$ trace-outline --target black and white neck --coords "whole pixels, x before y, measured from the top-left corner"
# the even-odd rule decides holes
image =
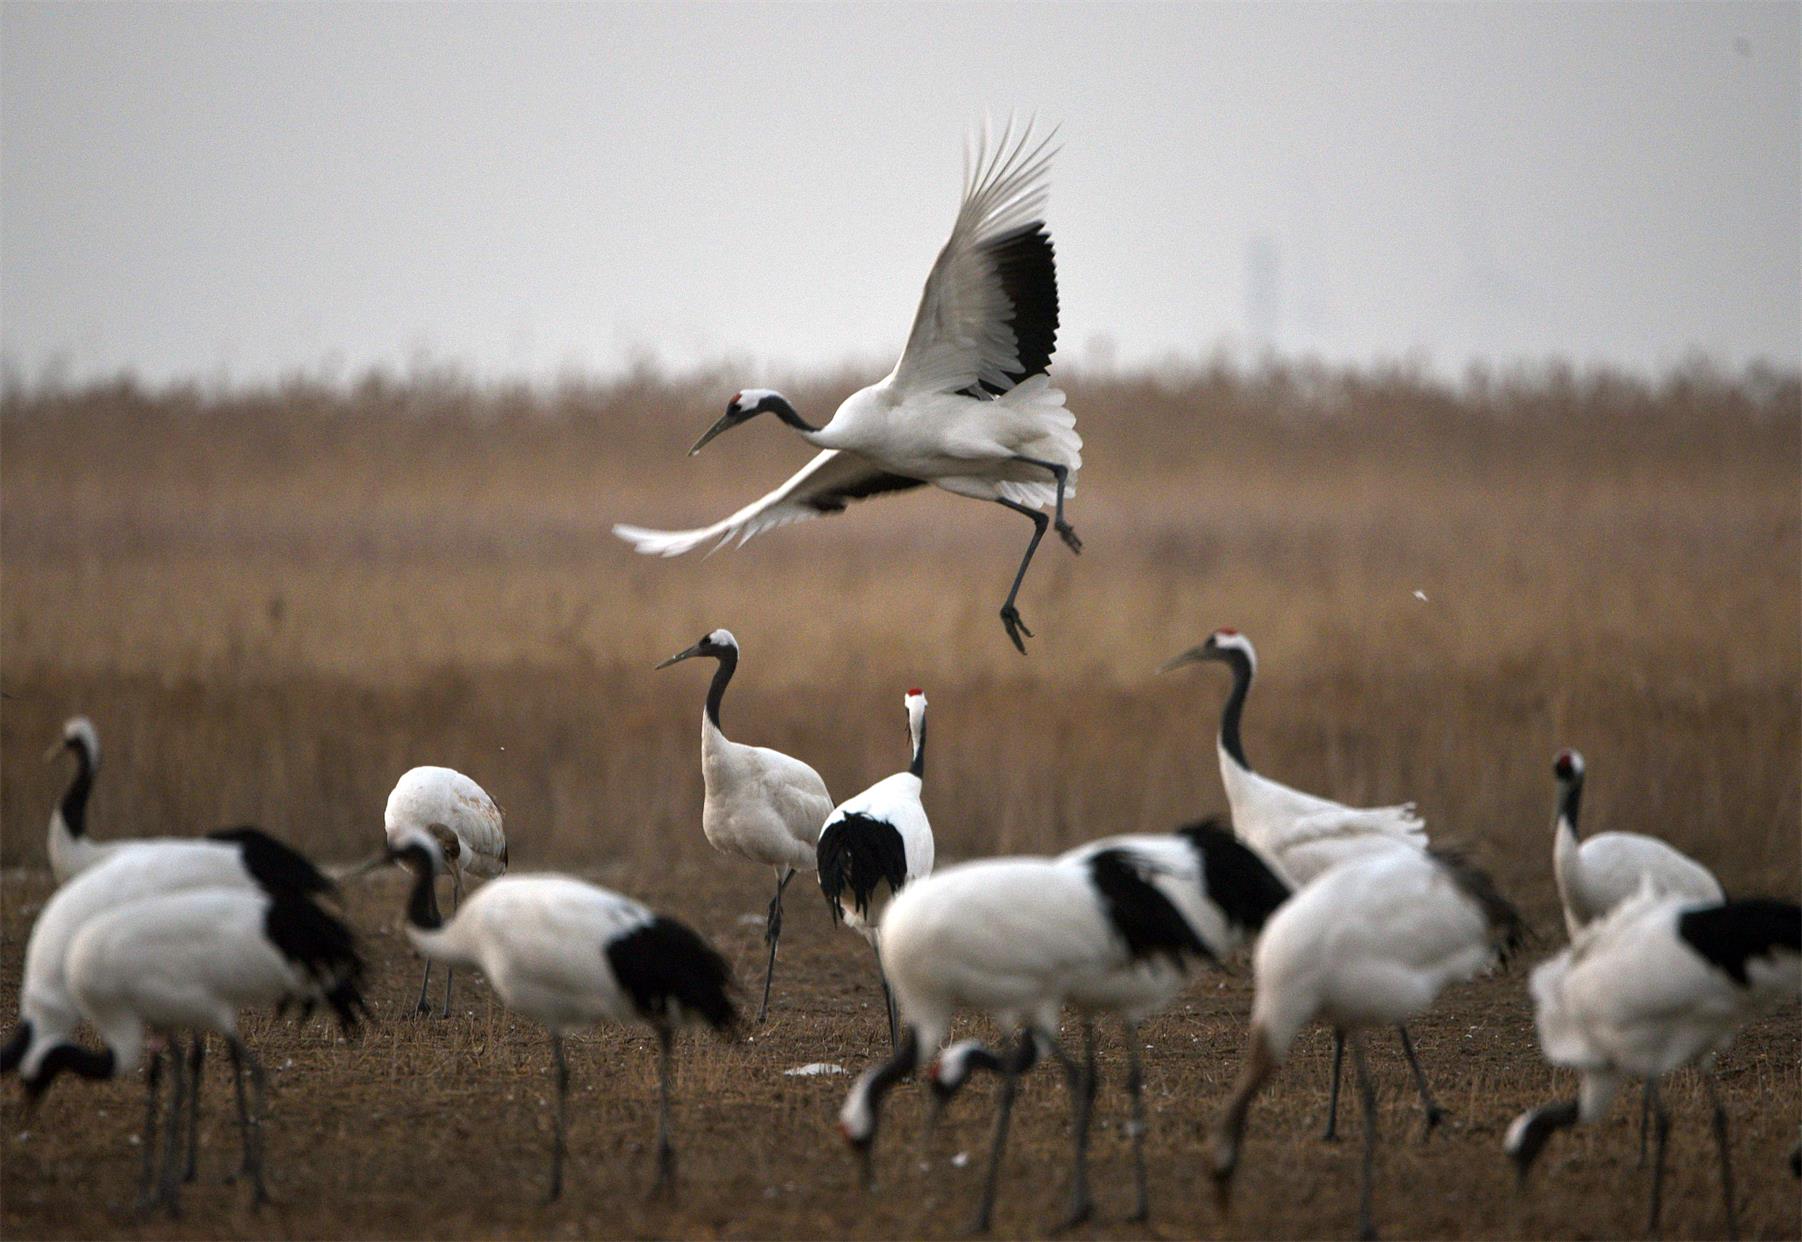
[[[77,768],[54,814],[60,818],[63,831],[72,839],[79,840],[85,836],[85,813],[99,762],[98,746],[91,727],[85,720],[76,720],[66,726],[64,747],[75,755]]]
[[[1579,812],[1584,780],[1584,764],[1581,754],[1568,750],[1560,753],[1556,760],[1554,769],[1558,790],[1558,827],[1560,832],[1568,831],[1573,839],[1579,839]]]
[[[924,757],[926,738],[926,713],[927,701],[922,690],[910,689],[904,701],[908,717],[911,745],[911,762],[908,770],[911,775],[923,780],[925,764]]]
[[[710,684],[705,709],[707,718],[716,730],[723,732],[720,714],[720,708],[727,688],[736,670],[739,654],[737,646],[729,646],[710,653],[718,660],[718,666]]]
[[[403,863],[413,874],[414,880],[405,915],[409,926],[420,931],[439,931],[444,925],[435,901],[434,881],[440,860],[435,851],[420,841],[413,841],[390,853],[391,857]]]
[[[1248,772],[1253,770],[1245,753],[1241,738],[1240,727],[1242,712],[1255,671],[1254,661],[1244,649],[1224,647],[1218,650],[1215,658],[1228,665],[1233,675],[1233,684],[1222,712],[1219,734],[1219,745],[1240,768]]]

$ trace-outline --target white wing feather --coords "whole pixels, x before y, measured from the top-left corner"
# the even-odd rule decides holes
[[[902,392],[954,393],[985,381],[1003,389],[1011,386],[1009,375],[1020,367],[1018,344],[1007,319],[1013,311],[989,247],[1041,219],[1049,191],[1046,178],[1056,150],[1049,147],[1056,131],[1035,143],[1030,124],[1015,142],[1011,122],[991,151],[986,139],[972,160],[967,157],[963,201],[952,230],[927,279],[907,344],[892,374],[892,385]]]
[[[841,511],[851,498],[916,485],[916,481],[900,479],[855,453],[824,450],[778,488],[710,526],[684,531],[664,531],[617,523],[611,531],[644,555],[679,556],[709,542],[714,544],[712,552],[735,540],[738,545],[769,529]]]

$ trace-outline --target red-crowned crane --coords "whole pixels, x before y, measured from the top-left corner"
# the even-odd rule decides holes
[[[903,696],[912,755],[908,769],[884,779],[836,807],[821,829],[816,852],[819,883],[834,917],[861,934],[873,950],[882,987],[893,1051],[899,1045],[896,1011],[882,962],[878,923],[887,900],[880,891],[885,884],[890,898],[910,882],[931,874],[934,857],[934,838],[921,798],[924,773],[927,701],[923,691],[914,687]]]
[[[1445,850],[1391,850],[1329,869],[1278,909],[1266,925],[1254,951],[1255,992],[1249,1044],[1242,1073],[1210,1136],[1207,1157],[1222,1209],[1227,1208],[1251,1102],[1285,1058],[1296,1036],[1308,1023],[1324,1019],[1349,1039],[1363,1105],[1364,1140],[1358,1225],[1361,1238],[1375,1237],[1371,1201],[1377,1120],[1375,1096],[1357,1028],[1367,1025],[1401,1023],[1425,1010],[1446,986],[1469,980],[1517,947],[1525,931],[1519,915],[1483,872]]]
[[[58,889],[40,913],[27,940],[19,1005],[20,1022],[0,1053],[0,1073],[18,1072],[29,1094],[41,1089],[43,1066],[53,1048],[72,1041],[82,1015],[69,987],[66,956],[75,936],[88,920],[117,907],[149,897],[193,889],[229,887],[259,891],[273,898],[312,897],[333,892],[333,883],[299,852],[253,827],[219,830],[203,839],[129,842]],[[193,1086],[188,1092],[188,1181],[196,1175],[199,1098],[204,1042],[196,1035],[190,1048],[187,1075]],[[152,1057],[149,1085],[152,1110],[159,1085],[161,1056]]]
[[[1759,899],[1701,902],[1660,893],[1649,878],[1638,894],[1579,930],[1570,946],[1534,970],[1531,985],[1541,1046],[1549,1062],[1580,1071],[1580,1096],[1525,1112],[1512,1123],[1503,1145],[1523,1181],[1552,1134],[1580,1122],[1593,1123],[1605,1116],[1625,1079],[1641,1078],[1654,1116],[1655,1147],[1647,1232],[1658,1229],[1669,1117],[1657,1091],[1658,1078],[1684,1066],[1699,1066],[1712,1108],[1728,1237],[1737,1237],[1727,1118],[1714,1081],[1713,1055],[1745,1022],[1773,1005],[1794,1001],[1802,990],[1802,908],[1793,902]]]
[[[1558,754],[1553,767],[1558,789],[1553,856],[1554,874],[1568,930],[1573,940],[1581,928],[1637,894],[1647,880],[1656,892],[1699,901],[1722,901],[1725,895],[1721,884],[1707,868],[1656,837],[1630,832],[1604,832],[1582,840],[1577,833],[1585,770],[1583,755],[1567,748]]]
[[[944,1041],[954,1012],[965,1008],[986,1014],[1005,1030],[1020,1031],[1013,1047],[989,1061],[1002,1078],[1000,1105],[975,1230],[984,1231],[990,1223],[1018,1077],[1046,1051],[1061,1064],[1078,1122],[1085,1107],[1085,1073],[1058,1041],[1058,1013],[1068,997],[1118,971],[1124,962],[1206,955],[1206,947],[1168,897],[1144,873],[1144,862],[1123,849],[1104,849],[1085,859],[1003,858],[961,864],[910,884],[892,899],[880,923],[884,960],[901,1016],[902,1037],[893,1057],[859,1076],[840,1110],[840,1129],[859,1157],[868,1182],[881,1103],[887,1092]],[[1076,1130],[1069,1220],[1089,1214],[1083,1127]]]
[[[1074,552],[1082,545],[1063,513],[1082,461],[1074,416],[1048,375],[1058,328],[1058,297],[1053,247],[1043,219],[1052,149],[1028,127],[1016,137],[1011,124],[992,147],[985,142],[966,163],[962,203],[949,238],[931,268],[905,349],[889,375],[849,396],[823,428],[810,425],[779,392],[743,389],[691,450],[691,456],[718,434],[770,412],[822,452],[777,489],[709,527],[675,532],[618,524],[613,532],[641,553],[674,556],[704,545],[743,542],[766,529],[843,510],[853,501],[931,484],[954,494],[999,504],[1032,520],[1035,528],[1000,614],[1006,633],[1022,654],[1029,631],[1014,605],[1022,580],[1049,523],[1043,507],[1054,506],[1056,530]]]
[[[1353,807],[1294,789],[1253,770],[1240,736],[1241,715],[1257,668],[1256,650],[1247,636],[1229,627],[1214,631],[1204,642],[1163,663],[1160,673],[1192,663],[1211,662],[1225,664],[1234,678],[1217,733],[1218,764],[1236,832],[1267,858],[1293,889],[1302,886],[1334,866],[1398,847],[1418,851],[1427,846],[1425,826],[1412,803],[1370,808]],[[1435,1101],[1405,1025],[1398,1025],[1398,1036],[1426,1114],[1423,1139],[1442,1121],[1445,1112]],[[1334,1140],[1344,1046],[1343,1036],[1335,1032],[1324,1140]]]
[[[697,656],[718,661],[705,703],[702,725],[701,755],[704,790],[702,829],[714,849],[775,868],[776,886],[766,917],[767,965],[757,1022],[766,1020],[782,920],[783,893],[796,872],[816,867],[816,841],[834,805],[824,782],[812,767],[777,750],[734,742],[725,736],[719,718],[723,697],[737,667],[741,648],[729,630],[715,629],[688,648],[657,664],[657,670]]]
[[[406,914],[408,936],[418,951],[430,959],[480,970],[508,1009],[544,1024],[550,1035],[556,1079],[555,1127],[547,1202],[560,1197],[566,1142],[565,1112],[569,1079],[563,1037],[603,1021],[648,1025],[660,1041],[660,1085],[654,1190],[674,1190],[675,1152],[670,1136],[669,1101],[674,1038],[678,1024],[696,1018],[723,1032],[734,1023],[730,970],[724,961],[697,933],[627,897],[574,878],[553,874],[502,877],[482,887],[451,922],[440,919],[431,878],[445,863],[434,839],[418,833],[407,836],[390,851],[416,875]]]
[[[404,773],[391,791],[384,810],[385,838],[390,846],[421,831],[436,840],[453,882],[453,913],[460,902],[463,877],[492,878],[504,874],[508,865],[508,849],[501,809],[477,782],[452,768],[420,765]],[[415,1013],[430,1014],[427,994],[432,962],[426,961]],[[449,1017],[455,972],[447,967],[441,1017]]]
[[[245,1006],[329,1003],[348,1033],[364,1006],[359,990],[363,967],[352,931],[301,893],[241,887],[189,888],[147,896],[108,908],[83,922],[69,943],[64,964],[68,994],[99,1035],[105,1048],[99,1054],[69,1041],[46,1049],[28,1082],[35,1103],[62,1071],[98,1080],[134,1072],[145,1052],[147,1031],[222,1035],[231,1049],[246,1170],[257,1204],[267,1201],[259,1130],[265,1110],[265,1078],[260,1062],[239,1036],[236,1017]],[[169,1121],[160,1184],[146,1203],[179,1215],[178,1162],[182,1113],[186,1096],[181,1059],[172,1055]],[[147,1190],[157,1103],[153,1076],[144,1137]],[[254,1112],[245,1105],[244,1073],[248,1067],[256,1098]]]
[[[1155,887],[1187,923],[1208,960],[1221,961],[1257,933],[1291,892],[1260,856],[1217,820],[1209,818],[1166,835],[1143,834],[1105,838],[1069,851],[1059,859],[1081,866],[1110,851],[1133,866],[1141,878]],[[1189,981],[1190,957],[1174,954],[1134,955],[1123,936],[1111,970],[1075,976],[1066,1000],[1082,1015],[1085,1047],[1083,1087],[1074,1128],[1080,1169],[1086,1156],[1088,1127],[1097,1086],[1093,1017],[1107,1013],[1120,1017],[1128,1059],[1127,1077],[1136,1197],[1131,1222],[1149,1219],[1149,1192],[1143,1153],[1145,1131],[1138,1024],[1170,1003]],[[948,1100],[967,1082],[973,1069],[1001,1070],[1001,1058],[976,1040],[964,1040],[945,1049],[931,1068],[934,1091],[940,1101]]]

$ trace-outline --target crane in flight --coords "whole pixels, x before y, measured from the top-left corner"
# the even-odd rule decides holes
[[[848,396],[824,427],[808,424],[782,394],[769,389],[743,389],[689,451],[691,456],[719,434],[770,412],[822,451],[780,487],[709,527],[667,532],[619,523],[612,531],[641,553],[675,557],[705,544],[741,543],[773,527],[843,511],[853,501],[932,484],[957,495],[993,502],[1029,518],[1035,527],[1000,614],[1007,636],[1023,654],[1030,631],[1016,608],[1016,595],[1047,527],[1053,525],[1074,553],[1083,545],[1064,513],[1081,465],[1081,441],[1064,395],[1049,379],[1059,310],[1053,245],[1043,219],[1054,134],[1037,139],[1030,123],[1017,134],[1011,121],[997,142],[983,141],[966,160],[962,203],[951,233],[930,271],[903,354],[887,377]]]

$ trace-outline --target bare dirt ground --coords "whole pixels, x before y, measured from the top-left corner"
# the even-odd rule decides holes
[[[373,380],[349,392],[8,394],[0,415],[0,862],[0,1025],[13,1022],[25,935],[49,890],[43,826],[67,772],[37,760],[67,714],[91,714],[107,752],[89,818],[98,837],[186,832],[256,821],[331,864],[367,856],[393,779],[414,763],[446,763],[473,774],[505,807],[514,868],[578,870],[691,922],[728,952],[752,1004],[770,876],[712,853],[700,835],[697,733],[705,673],[649,667],[719,624],[735,630],[747,653],[724,708],[727,732],[805,757],[843,798],[905,762],[901,690],[920,683],[933,701],[926,799],[944,860],[1056,849],[1112,832],[1165,830],[1222,805],[1212,744],[1224,680],[1150,671],[1221,624],[1251,633],[1262,661],[1244,724],[1251,758],[1272,775],[1355,802],[1417,800],[1437,837],[1469,844],[1527,913],[1541,939],[1511,972],[1449,994],[1412,1028],[1452,1125],[1421,1146],[1418,1107],[1391,1032],[1368,1035],[1384,1103],[1376,1218],[1390,1236],[1638,1237],[1649,1183],[1636,1165],[1635,1094],[1603,1126],[1559,1138],[1521,1195],[1499,1145],[1514,1114],[1572,1089],[1538,1057],[1525,994],[1526,968],[1563,942],[1550,875],[1552,752],[1575,744],[1589,757],[1586,828],[1656,832],[1705,861],[1740,895],[1802,889],[1801,399],[1793,376],[1487,377],[1456,392],[1407,375],[1274,370],[1072,383],[1089,461],[1072,514],[1088,550],[1043,549],[1020,599],[1039,640],[1018,658],[994,616],[1024,539],[1024,522],[952,497],[910,494],[701,560],[637,559],[605,532],[611,520],[684,523],[736,508],[805,458],[778,429],[742,430],[690,463],[683,453],[739,379],[634,383],[545,397]],[[327,1025],[249,1016],[246,1031],[273,1071],[268,1153],[278,1205],[255,1215],[220,1177],[236,1163],[228,1075],[217,1056],[208,1071],[203,1171],[180,1222],[132,1220],[143,1084],[60,1082],[24,1134],[17,1086],[0,1089],[0,1235],[34,1236],[949,1236],[968,1224],[987,1143],[990,1089],[965,1095],[923,1153],[919,1092],[897,1091],[879,1145],[880,1190],[862,1193],[833,1123],[849,1080],[783,1074],[819,1060],[861,1070],[887,1045],[867,948],[830,924],[815,888],[793,884],[772,1020],[729,1044],[695,1034],[683,1041],[675,1120],[682,1155],[679,1203],[648,1203],[656,1057],[647,1034],[602,1030],[572,1046],[571,1174],[563,1203],[540,1207],[550,1137],[548,1041],[463,978],[451,1021],[408,1019],[419,969],[399,931],[401,878],[383,875],[347,893],[349,918],[369,937],[376,1022],[347,1045]],[[1329,1039],[1309,1034],[1255,1111],[1231,1217],[1215,1210],[1200,1138],[1238,1068],[1250,981],[1204,973],[1176,1010],[1146,1026],[1154,1222],[1125,1226],[1130,1194],[1118,1032],[1107,1031],[1094,1168],[1101,1218],[1076,1236],[1343,1236],[1354,1228],[1359,1127],[1355,1091],[1342,1100],[1342,1142],[1322,1144]],[[1802,1124],[1802,1031],[1794,1005],[1754,1025],[1721,1058],[1746,1234],[1802,1236],[1802,1206],[1783,1162]],[[995,1226],[1000,1235],[1039,1234],[1062,1213],[1068,1109],[1059,1075],[1041,1067],[1023,1093]],[[1706,1106],[1696,1078],[1677,1077],[1666,1236],[1722,1232]],[[804,412],[830,410],[842,383],[785,384]]]

